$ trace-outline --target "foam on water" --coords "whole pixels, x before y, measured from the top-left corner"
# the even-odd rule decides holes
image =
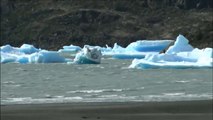
[[[124,94],[119,95],[115,94],[105,95],[92,95],[91,97],[87,96],[82,97],[78,96],[73,97],[57,96],[52,96],[50,97],[48,96],[44,98],[33,98],[29,97],[15,98],[9,98],[2,100],[1,99],[2,104],[32,104],[51,103],[59,103],[78,102],[125,102],[144,101],[176,101],[189,100],[193,99],[193,100],[212,99],[213,97],[212,93],[202,94],[195,94],[177,93],[164,93],[161,95],[151,95],[133,96],[128,96]]]
[[[65,92],[70,94],[77,93],[97,93],[110,92],[117,92],[130,91],[136,91],[142,89],[144,89],[144,87],[139,87],[141,88],[137,88],[131,89],[132,88],[120,89],[107,89],[93,90],[83,90],[71,91]]]
[[[1,81],[2,85],[1,94],[1,104],[16,104],[39,103],[80,102],[113,102],[136,101],[167,101],[212,99],[212,69],[183,69],[179,70],[175,69],[153,69],[149,70],[127,69],[123,69],[124,66],[128,67],[132,60],[129,60],[103,59],[102,64],[94,65],[88,64],[84,65],[70,64],[71,65],[63,64],[27,64],[23,65],[19,64],[1,64]],[[13,85],[22,85],[19,87],[13,87]]]
[[[24,97],[22,98],[9,98],[6,100],[2,100],[3,103],[8,104],[32,104],[47,103],[59,103],[74,102],[81,101],[82,99],[82,97],[62,97],[46,98],[34,98],[28,97]]]

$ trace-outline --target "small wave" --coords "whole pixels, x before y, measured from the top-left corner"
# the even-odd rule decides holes
[[[14,87],[20,87],[21,85],[16,83],[13,81],[5,81],[7,82],[3,82],[2,85]]]
[[[77,90],[75,91],[69,91],[65,93],[99,93],[104,91],[102,90]]]
[[[146,102],[153,101],[173,101],[192,100],[201,100],[212,99],[212,93],[202,94],[194,94],[176,93],[166,93],[162,95],[151,95],[133,96],[128,96],[124,94],[119,95],[115,94],[107,95],[97,95],[94,97],[83,97],[77,96],[73,97],[55,96],[53,96],[49,98],[33,98],[29,97],[17,98],[13,98],[1,99],[1,104],[31,104],[50,103],[59,103],[78,102],[121,102],[140,101],[148,101]]]
[[[187,81],[181,80],[183,81],[174,81],[177,83],[187,83],[191,81]]]
[[[1,103],[4,104],[30,104],[35,103],[33,104],[46,103],[59,103],[74,102],[78,102],[82,100],[83,98],[78,96],[74,97],[63,97],[59,96],[61,97],[54,96],[56,97],[48,98],[33,98],[29,97],[17,98],[8,98],[4,100],[1,100]]]
[[[143,87],[139,87],[141,88],[137,88],[131,89],[132,88],[120,89],[108,89],[94,90],[81,90],[71,91],[65,92],[69,94],[80,93],[90,93],[88,94],[92,93],[96,93],[109,92],[116,92],[131,91],[135,91],[140,90],[145,88]]]
[[[181,95],[185,95],[185,93],[163,93],[163,95],[170,96],[176,96]]]
[[[16,71],[28,71],[26,69],[20,68],[15,68]]]
[[[13,81],[7,81],[3,82],[3,84],[15,84],[15,82]]]
[[[104,69],[106,67],[99,65],[97,65],[94,67]]]
[[[141,96],[139,100],[136,101],[176,101],[180,100],[178,101],[187,100],[200,100],[213,99],[213,97],[212,99],[213,95],[209,93],[205,94],[194,94],[178,93],[165,93],[162,95],[145,95]]]

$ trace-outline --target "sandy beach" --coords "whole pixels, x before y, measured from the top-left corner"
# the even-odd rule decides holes
[[[1,120],[143,120],[141,119],[148,120],[212,120],[212,100],[205,100],[201,101],[190,101],[168,102],[133,102],[101,103],[103,102],[97,103],[73,103],[51,104],[36,104],[14,105],[1,105]]]

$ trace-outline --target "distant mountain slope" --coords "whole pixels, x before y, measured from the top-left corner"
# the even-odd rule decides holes
[[[41,48],[57,50],[64,45],[73,44],[83,46],[84,44],[97,45],[103,46],[107,44],[111,46],[116,42],[124,46],[128,45],[131,42],[141,39],[175,39],[178,34],[183,34],[189,39],[191,44],[196,47],[212,47],[213,33],[213,21],[212,0],[1,0],[1,45],[10,44],[15,46],[19,46],[24,43],[29,43]]]

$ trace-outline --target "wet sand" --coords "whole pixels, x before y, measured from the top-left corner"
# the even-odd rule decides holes
[[[15,105],[1,105],[1,120],[212,120],[212,100],[204,100],[202,101],[190,101],[168,102],[124,102],[118,103],[120,102],[114,103],[73,103],[51,104],[37,104]]]

